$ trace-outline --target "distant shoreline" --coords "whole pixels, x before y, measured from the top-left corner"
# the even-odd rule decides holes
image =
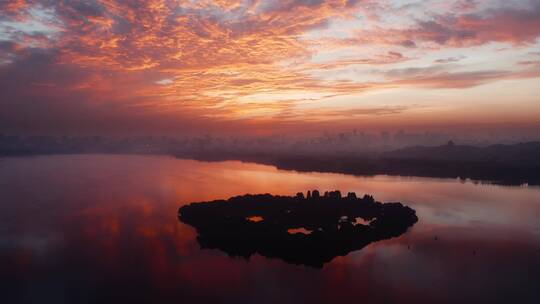
[[[512,145],[494,145],[486,147],[461,146],[447,145],[432,147],[412,147],[381,153],[365,153],[356,155],[348,154],[340,155],[320,154],[264,153],[220,151],[115,151],[57,151],[37,152],[27,151],[15,153],[0,153],[0,158],[10,157],[60,155],[103,154],[108,155],[150,155],[167,156],[204,161],[241,161],[274,166],[279,169],[306,172],[339,173],[360,176],[373,176],[378,175],[445,178],[478,181],[492,184],[516,186],[525,185],[540,185],[540,159],[536,156],[540,154],[540,142],[532,142]]]
[[[533,185],[540,185],[540,159],[536,156],[540,154],[540,142],[534,142],[512,145],[495,145],[481,148],[477,147],[448,145],[433,147],[413,147],[377,154],[345,155],[341,156],[321,155],[275,155],[258,153],[254,154],[230,154],[204,153],[196,155],[177,154],[176,157],[187,157],[198,160],[213,161],[239,160],[275,166],[279,169],[303,172],[315,172],[340,173],[361,176],[372,176],[379,175],[447,178],[488,182],[494,184],[519,186],[524,184]]]

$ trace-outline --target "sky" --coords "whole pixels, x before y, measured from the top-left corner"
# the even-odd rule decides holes
[[[357,128],[364,130],[452,130],[466,132],[470,130],[540,132],[540,0],[448,0],[444,1],[366,0],[200,0],[110,0],[65,1],[0,0],[0,133],[60,134],[296,134]]]

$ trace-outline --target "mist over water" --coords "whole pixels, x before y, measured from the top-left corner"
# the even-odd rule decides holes
[[[278,170],[271,166],[237,162],[202,162],[157,156],[96,155],[60,156],[0,158],[0,283],[5,289],[6,303],[29,302],[79,303],[121,300],[125,302],[201,302],[230,303],[234,302],[283,303],[353,302],[447,303],[454,302],[500,303],[509,301],[533,303],[540,298],[534,292],[540,277],[540,187],[508,187],[444,179],[393,177],[388,176],[358,177],[343,174],[305,173]],[[310,189],[352,191],[360,195],[368,192],[381,202],[401,202],[416,210],[419,220],[410,230],[400,237],[374,243],[360,250],[335,259],[320,270],[288,264],[280,260],[254,256],[249,261],[229,257],[217,250],[200,250],[194,229],[178,221],[177,208],[190,202],[226,198],[247,193],[267,193],[289,195]]]

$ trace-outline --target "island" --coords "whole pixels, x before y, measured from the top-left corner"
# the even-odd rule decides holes
[[[236,196],[228,199],[193,203],[180,207],[178,212],[179,220],[194,227],[198,233],[197,240],[201,248],[218,249],[233,257],[242,257],[248,259],[255,254],[270,258],[277,258],[291,264],[302,265],[320,268],[338,256],[344,256],[353,251],[359,250],[373,242],[400,236],[418,221],[415,210],[398,202],[390,203],[380,203],[367,194],[360,198],[352,191],[343,197],[340,191],[332,191],[321,194],[316,189],[305,194],[300,192],[294,196],[285,196],[266,194]]]

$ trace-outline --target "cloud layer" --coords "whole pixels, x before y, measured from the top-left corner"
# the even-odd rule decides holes
[[[0,3],[0,90],[4,92],[0,104],[0,128],[8,130],[98,132],[140,129],[151,132],[193,130],[234,130],[246,124],[296,124],[333,120],[350,122],[363,116],[377,117],[401,115],[415,108],[416,100],[404,101],[398,104],[360,104],[355,96],[381,91],[405,88],[421,90],[448,89],[468,89],[503,80],[538,79],[540,71],[537,40],[540,35],[540,1],[448,1],[442,4],[438,1],[304,0],[274,1],[246,0],[196,1],[187,0],[115,1],[46,1],[18,0]],[[327,105],[340,98],[348,98],[344,105],[333,107]],[[485,53],[497,64],[492,65],[483,58]]]

